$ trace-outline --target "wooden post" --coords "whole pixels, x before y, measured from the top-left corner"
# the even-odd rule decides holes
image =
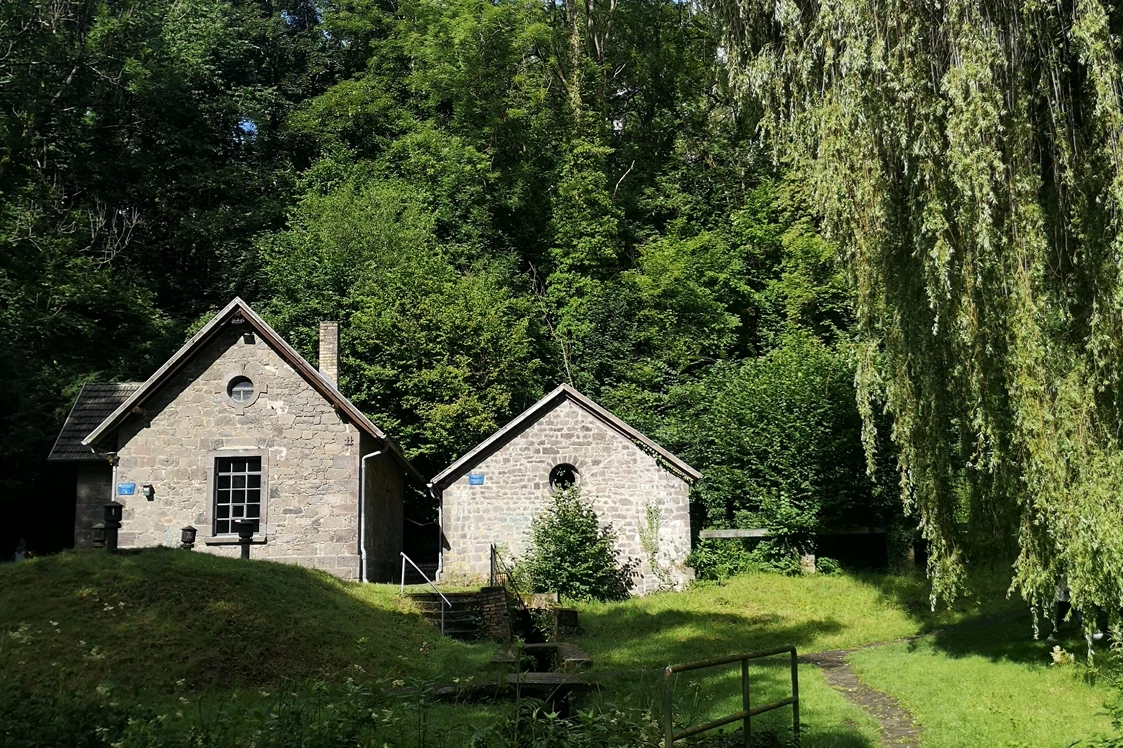
[[[744,744],[744,748],[750,748],[751,718],[749,714],[750,706],[749,665],[748,658],[741,661],[742,681],[742,708],[745,713],[745,717],[743,722]]]
[[[674,738],[674,733],[672,711],[672,684],[673,672],[669,666],[665,672],[665,677],[663,691],[663,711],[664,733],[664,748],[673,748]]]

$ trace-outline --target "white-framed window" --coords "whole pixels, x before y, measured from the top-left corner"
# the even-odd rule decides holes
[[[236,403],[243,404],[247,403],[253,400],[255,392],[255,388],[253,383],[247,376],[239,376],[232,379],[228,384],[227,393],[231,400]]]
[[[212,505],[212,532],[215,536],[237,534],[236,520],[249,519],[255,522],[255,534],[260,532],[260,522],[262,511],[262,458],[258,456],[215,457]]]

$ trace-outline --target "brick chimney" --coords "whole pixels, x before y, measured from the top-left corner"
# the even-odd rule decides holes
[[[339,348],[339,323],[334,321],[321,321],[319,329],[319,373],[334,384],[338,384]]]

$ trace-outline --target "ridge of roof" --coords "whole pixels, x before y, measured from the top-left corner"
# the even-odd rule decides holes
[[[81,441],[82,446],[94,445],[110,431],[120,425],[133,408],[177,374],[196,353],[216,336],[224,324],[237,313],[301,376],[360,429],[385,444],[393,457],[419,482],[424,483],[424,478],[406,458],[394,441],[380,429],[314,367],[310,364],[281,336],[240,297],[235,297],[173,355],[118,407]]]
[[[567,383],[562,383],[429,481],[429,486],[442,489],[490,454],[493,446],[497,448],[530,425],[539,413],[543,413],[560,399],[568,399],[629,439],[653,452],[689,481],[693,482],[701,477],[701,473],[621,419],[583,394]]]

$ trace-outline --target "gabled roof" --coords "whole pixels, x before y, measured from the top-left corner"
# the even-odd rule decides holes
[[[221,332],[226,322],[238,316],[312,387],[358,428],[383,444],[406,471],[420,482],[424,479],[403,455],[397,445],[338,390],[332,382],[323,376],[242,300],[237,297],[219,312],[161,367],[82,440],[81,445],[93,445],[119,427],[136,407],[161,388],[187,364],[201,349]]]
[[[92,447],[82,445],[83,439],[134,393],[142,383],[89,383],[83,385],[51,451],[47,460],[84,461],[104,460],[103,456],[96,454]]]
[[[664,460],[674,470],[690,481],[698,480],[702,474],[628,424],[569,385],[563,383],[491,436],[459,459],[430,481],[430,486],[443,489],[511,440],[564,400],[568,400],[592,415],[603,423]]]

